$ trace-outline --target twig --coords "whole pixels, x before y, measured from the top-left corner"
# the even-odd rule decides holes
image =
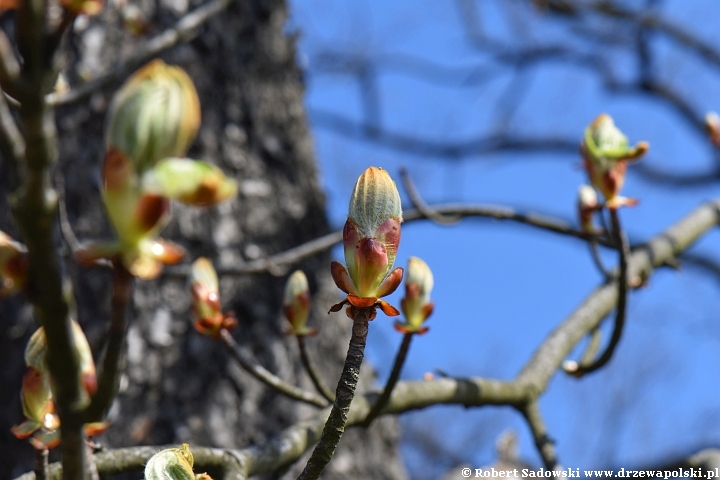
[[[305,336],[301,335],[296,335],[301,358],[301,360],[317,391],[331,403],[335,401],[335,396],[326,384],[323,379],[314,362],[310,358],[307,351],[305,341]]]
[[[414,332],[409,332],[404,335],[400,348],[397,353],[391,373],[382,393],[373,406],[370,412],[362,424],[363,427],[368,427],[372,422],[380,413],[387,403],[398,380],[408,352]]]
[[[449,142],[431,140],[404,134],[387,131],[376,125],[354,121],[348,117],[327,111],[311,108],[308,112],[313,124],[348,138],[370,141],[376,144],[387,148],[421,156],[448,158],[454,160],[498,151],[513,152],[525,152],[531,150],[535,152],[552,152],[572,154],[577,154],[578,143],[576,139],[557,137],[529,137],[506,134],[482,136],[469,141]]]
[[[520,409],[521,412],[525,418],[530,429],[537,449],[542,459],[545,468],[551,471],[557,469],[558,462],[553,440],[548,436],[546,427],[543,421],[538,408],[537,401],[531,401]]]
[[[188,42],[197,36],[199,27],[212,18],[223,11],[231,4],[233,0],[212,0],[182,17],[174,26],[162,32],[148,41],[144,46],[140,48],[129,58],[108,72],[100,75],[94,79],[63,93],[51,93],[46,98],[47,104],[53,106],[68,105],[84,100],[97,91],[110,86],[121,81],[132,71],[144,63],[166,50],[182,42]]]
[[[2,85],[2,89],[12,96],[18,96],[19,90],[18,80],[20,73],[20,65],[16,57],[11,44],[5,32],[0,30],[0,85]]]
[[[462,217],[456,215],[447,217],[439,214],[436,211],[432,210],[422,198],[409,175],[408,171],[404,166],[400,170],[400,174],[407,192],[415,208],[424,216],[439,224],[444,224],[448,225],[458,222]]]
[[[596,267],[606,280],[610,278],[611,274],[605,267],[600,256],[598,248],[596,242],[591,240],[589,243],[589,247],[591,252],[592,259]]]
[[[46,447],[42,449],[35,449],[35,462],[34,471],[36,480],[47,480],[48,476],[48,459],[49,451]]]
[[[430,206],[435,213],[445,216],[478,217],[515,222],[555,233],[580,239],[585,241],[594,240],[600,244],[614,249],[614,244],[611,240],[574,229],[570,222],[541,214],[520,212],[511,207],[488,205],[456,204],[439,204]],[[342,241],[342,231],[336,231],[274,255],[242,264],[217,268],[218,274],[233,274],[272,273],[272,267],[284,270],[289,266],[327,250]],[[164,268],[165,275],[186,276],[190,272],[189,266],[177,266]],[[404,219],[406,223],[427,219],[418,209],[404,212]]]
[[[79,246],[79,242],[73,230],[67,213],[65,184],[64,177],[59,170],[56,172],[55,179],[56,189],[58,196],[58,204],[60,228],[62,235],[66,242],[71,252],[75,252]]]
[[[15,184],[20,184],[23,180],[22,170],[24,166],[25,152],[26,150],[25,141],[10,110],[4,94],[0,90],[0,148],[3,154],[10,162],[11,169]]]
[[[57,162],[58,143],[54,111],[43,102],[47,86],[51,85],[58,72],[54,71],[55,59],[47,55],[46,46],[47,38],[46,34],[47,16],[46,2],[41,0],[26,0],[21,2],[16,14],[15,29],[18,50],[23,59],[22,72],[22,92],[19,118],[25,141],[25,170],[21,185],[15,190],[13,212],[28,251],[29,267],[28,293],[36,316],[44,328],[47,344],[46,360],[53,384],[53,394],[60,421],[62,441],[60,445],[65,480],[83,480],[86,472],[85,442],[82,418],[84,392],[80,380],[80,367],[73,336],[68,302],[66,298],[60,261],[56,248],[55,221],[57,210],[57,195],[51,183],[52,166]]]
[[[318,478],[333,456],[348,421],[348,416],[360,373],[360,368],[363,360],[368,331],[368,323],[376,311],[374,307],[368,308],[359,308],[351,307],[350,311],[353,316],[352,334],[344,367],[336,392],[336,398],[322,432],[321,437],[298,480],[314,480]]]
[[[261,366],[254,363],[243,355],[240,351],[237,344],[230,333],[227,329],[221,329],[219,339],[229,353],[238,363],[241,367],[257,379],[279,392],[291,398],[319,407],[323,407],[327,406],[326,400],[322,397],[313,393],[303,390],[286,382],[273,374]]]
[[[619,257],[618,297],[614,328],[610,340],[604,352],[593,362],[585,365],[579,364],[575,370],[565,369],[568,373],[579,378],[588,373],[593,372],[603,367],[611,358],[621,338],[626,316],[627,305],[628,281],[628,258],[630,254],[627,238],[621,227],[617,210],[611,208],[610,213],[615,240],[620,246]]]
[[[114,265],[113,278],[113,292],[111,302],[111,319],[108,331],[108,340],[102,361],[102,367],[99,373],[98,388],[90,404],[84,413],[84,423],[97,422],[102,420],[114,401],[119,387],[121,375],[125,368],[126,359],[125,354],[128,325],[128,310],[131,305],[133,292],[133,277],[121,261],[115,261]]]
[[[599,327],[599,325],[590,331],[588,343],[579,361],[569,360],[565,361],[562,366],[563,370],[568,374],[572,374],[580,368],[585,368],[593,362],[599,349],[602,337],[602,333]]]

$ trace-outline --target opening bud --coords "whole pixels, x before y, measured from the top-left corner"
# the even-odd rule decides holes
[[[615,126],[612,118],[606,114],[600,114],[588,127],[585,132],[581,148],[586,168],[593,186],[604,195],[608,208],[615,209],[623,205],[636,205],[636,200],[618,196],[624,183],[628,162],[639,159],[648,149],[650,145],[646,142],[639,142],[634,146],[629,146],[627,137]]]
[[[192,469],[194,460],[188,444],[182,444],[181,448],[172,448],[163,450],[155,454],[148,462],[145,469],[145,480],[196,480],[196,477]],[[205,473],[205,478],[209,478]]]

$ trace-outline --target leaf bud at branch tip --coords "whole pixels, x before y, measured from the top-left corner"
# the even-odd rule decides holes
[[[292,328],[286,332],[286,335],[309,336],[317,334],[317,329],[307,327],[310,305],[310,298],[309,287],[306,275],[301,270],[297,270],[289,277],[285,287],[283,303],[283,308],[284,314]]]
[[[106,143],[108,148],[115,148],[129,157],[140,175],[153,166],[161,159],[169,157],[183,157],[194,140],[200,125],[201,116],[199,99],[192,80],[181,68],[167,65],[160,59],[150,62],[133,74],[123,85],[114,97],[109,110],[109,119],[106,130]]]
[[[237,321],[232,312],[223,313],[219,293],[219,284],[217,274],[211,263],[207,258],[202,257],[193,262],[189,279],[191,292],[193,297],[193,311],[195,318],[194,327],[200,333],[214,338],[218,338],[222,329],[231,330],[237,326]]]
[[[423,327],[423,324],[433,312],[434,304],[430,300],[430,294],[434,284],[434,280],[432,272],[429,267],[422,259],[415,257],[409,257],[405,286],[406,293],[401,302],[401,308],[406,320],[405,323],[395,322],[395,329],[403,333],[417,333],[422,334],[428,331],[428,327]]]
[[[337,286],[347,294],[347,300],[333,307],[330,311],[338,311],[346,301],[357,308],[369,308],[378,304],[385,313],[393,316],[400,313],[385,302],[378,302],[379,298],[391,294],[402,280],[402,268],[392,270],[400,240],[402,216],[401,200],[396,185],[384,169],[370,166],[359,178],[354,187],[349,204],[348,218],[343,229],[344,253],[347,269],[334,261],[331,271]]]
[[[624,183],[628,162],[637,160],[648,151],[650,145],[646,142],[639,142],[634,146],[629,146],[627,137],[615,126],[612,118],[606,114],[600,114],[590,125],[586,130],[581,145],[581,151],[592,185],[605,196],[605,206],[611,209],[616,209],[623,205],[630,206],[637,204],[637,200],[623,197],[619,195]]]

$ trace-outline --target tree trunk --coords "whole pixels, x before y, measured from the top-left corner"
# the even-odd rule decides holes
[[[162,58],[186,69],[195,82],[202,103],[203,123],[190,157],[210,160],[239,181],[239,197],[210,210],[174,205],[173,220],[161,235],[187,247],[189,262],[200,256],[210,256],[219,272],[242,263],[276,253],[328,232],[325,203],[304,112],[302,74],[295,62],[295,41],[283,31],[288,9],[282,0],[236,0],[229,9],[205,25],[196,40],[168,51]],[[112,427],[99,441],[109,446],[187,442],[204,446],[242,447],[266,440],[315,409],[281,397],[236,367],[218,343],[193,331],[190,313],[190,296],[184,276],[168,273],[154,282],[137,281],[128,343],[128,362],[119,397],[110,412]],[[241,347],[264,366],[285,379],[313,389],[302,369],[296,342],[281,333],[287,328],[280,315],[283,287],[290,270],[271,274],[220,274],[221,295],[226,309],[235,311],[240,323],[233,333]],[[113,234],[105,219],[98,188],[104,116],[112,93],[109,89],[77,105],[59,108],[58,119],[61,136],[61,171],[65,177],[68,217],[79,239],[108,238]],[[28,444],[11,439],[8,429],[22,420],[19,396],[24,342],[36,327],[17,298],[0,303],[2,336],[0,342],[4,378],[0,396],[0,440],[14,447],[0,449],[0,478],[31,470],[32,458]],[[324,479],[396,479],[406,477],[397,455],[397,420],[383,419],[367,431],[351,430],[345,435]],[[328,306],[337,301],[337,290],[329,276],[329,254],[323,253],[299,264],[309,278],[314,302],[311,323],[320,328],[320,336],[308,340],[308,349],[322,369],[328,384],[336,385],[353,323],[343,314],[327,315]],[[71,86],[86,72],[91,76],[125,58],[143,40],[122,29],[121,6],[110,4],[100,18],[78,23],[68,39]],[[68,264],[78,303],[78,318],[99,358],[109,315],[110,273],[101,269],[84,269]],[[147,37],[173,24],[179,16],[196,5],[177,0],[156,5],[138,4],[151,21]],[[1,228],[14,234],[5,198],[1,198]],[[272,478],[294,478],[304,464],[300,464]],[[365,370],[363,388],[369,387],[373,373]],[[6,176],[0,171],[0,186],[7,190]]]

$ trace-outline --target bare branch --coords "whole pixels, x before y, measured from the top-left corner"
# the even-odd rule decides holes
[[[263,367],[254,363],[243,355],[240,351],[237,344],[228,330],[222,328],[219,339],[228,352],[237,362],[240,366],[258,380],[272,388],[278,392],[291,398],[297,400],[319,407],[323,407],[327,406],[327,401],[322,397],[311,392],[309,392],[288,383],[273,374]]]
[[[331,403],[335,401],[335,395],[329,388],[324,381],[317,367],[308,354],[305,342],[305,335],[296,335],[300,354],[301,360],[317,391]]]
[[[222,12],[231,4],[233,0],[212,0],[182,17],[176,25],[164,31],[151,39],[130,57],[110,71],[100,75],[94,79],[63,93],[51,93],[46,98],[47,105],[55,106],[72,104],[86,99],[95,92],[120,82],[135,69],[164,51],[173,47],[180,43],[189,41],[197,37],[199,27],[212,18]]]

